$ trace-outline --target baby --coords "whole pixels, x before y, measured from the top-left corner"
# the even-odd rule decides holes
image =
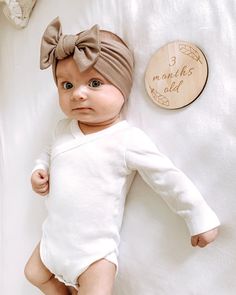
[[[120,113],[129,95],[132,86],[133,58],[131,51],[119,37],[111,32],[100,30],[97,25],[76,35],[62,35],[59,19],[57,17],[47,28],[42,38],[41,53],[41,68],[44,69],[52,65],[54,78],[58,89],[60,106],[67,118],[59,121],[54,134],[54,139],[50,149],[42,154],[37,161],[31,177],[32,187],[35,192],[43,196],[49,194],[46,200],[48,215],[43,225],[42,237],[25,267],[25,276],[46,295],[78,294],[83,295],[111,295],[118,268],[118,248],[126,195],[136,172],[158,193],[177,214],[184,218],[190,232],[192,245],[202,247],[216,239],[219,220],[190,180],[161,153],[143,131],[129,125],[127,121],[121,119]]]

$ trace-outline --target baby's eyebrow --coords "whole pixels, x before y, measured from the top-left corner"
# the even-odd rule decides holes
[[[92,74],[90,78],[88,79],[96,79],[106,82],[107,82],[109,81],[100,74],[95,73],[97,74]]]
[[[56,80],[59,81],[59,80],[68,81],[70,80],[69,77],[65,76],[67,75],[60,74],[58,75],[56,75]]]
[[[70,74],[64,71],[62,71],[58,70],[57,72],[56,70],[56,75],[57,79],[60,78],[68,78],[68,77]]]
[[[58,74],[56,74],[56,78],[59,79],[60,78],[64,78],[66,76],[60,73]]]

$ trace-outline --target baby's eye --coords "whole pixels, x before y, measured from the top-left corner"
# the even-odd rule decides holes
[[[102,82],[100,80],[96,79],[93,79],[89,81],[88,85],[93,88],[96,88],[102,85]]]
[[[64,89],[67,90],[72,88],[73,86],[73,84],[69,82],[65,82],[62,84]]]

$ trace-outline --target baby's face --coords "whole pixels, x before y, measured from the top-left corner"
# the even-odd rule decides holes
[[[90,124],[104,123],[118,116],[122,107],[124,102],[124,98],[121,92],[114,86],[107,81],[100,73],[93,69],[90,69],[83,72],[80,72],[73,58],[69,57],[58,62],[56,70],[57,82],[60,105],[62,110],[68,118],[75,119],[81,123]]]

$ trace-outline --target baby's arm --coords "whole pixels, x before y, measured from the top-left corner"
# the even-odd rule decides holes
[[[36,193],[41,195],[44,196],[48,194],[49,190],[49,173],[50,153],[50,148],[48,147],[44,149],[44,150],[40,155],[38,159],[36,159],[35,164],[35,166],[32,172],[31,178],[31,182],[32,188]]]
[[[32,174],[31,179],[32,189],[37,193],[43,196],[47,195],[49,191],[49,176],[47,171],[42,169],[36,169]]]
[[[61,119],[57,124],[51,138],[51,145],[48,145],[39,156],[35,161],[35,165],[32,171],[31,179],[32,189],[37,193],[43,196],[47,195],[49,192],[50,182],[49,184],[50,177],[49,177],[51,153],[52,146],[58,138],[66,132],[68,128],[70,121],[66,119]]]
[[[184,219],[190,232],[192,245],[195,246],[204,247],[215,239],[218,232],[217,228],[220,224],[220,223],[216,215],[206,202],[198,190],[183,172],[176,168],[173,164],[167,157],[160,153],[154,144],[142,131],[136,131],[136,135],[130,135],[128,140],[129,144],[125,156],[127,167],[131,170],[137,170],[141,176],[166,202],[169,207],[176,213]]]

